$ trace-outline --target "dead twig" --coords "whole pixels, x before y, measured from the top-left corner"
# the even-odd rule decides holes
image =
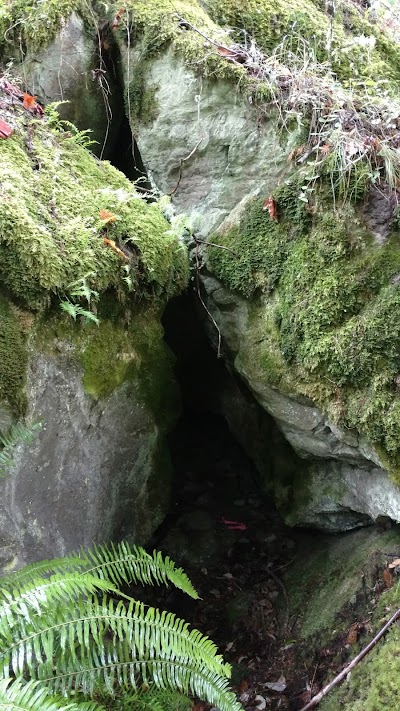
[[[196,243],[195,254],[196,283],[196,289],[200,302],[216,330],[218,335],[217,352],[217,358],[221,358],[221,344],[222,338],[220,329],[216,321],[211,313],[208,308],[203,298],[201,293],[200,282],[200,265],[198,251],[199,242],[195,236],[193,236]]]
[[[174,188],[171,192],[167,193],[168,196],[171,196],[175,194],[180,184],[182,177],[183,163],[190,159],[196,151],[200,145],[203,140],[204,136],[203,133],[200,138],[194,147],[189,154],[185,157],[180,159],[179,171],[178,176],[178,180]]]
[[[236,257],[238,258],[239,256],[235,251],[228,247],[215,243],[211,242],[207,240],[203,240],[197,237],[194,237],[194,238],[196,242],[205,244],[208,246],[212,246],[218,248],[223,249],[230,252]]]
[[[336,686],[340,683],[359,662],[363,659],[382,637],[394,622],[396,622],[400,617],[400,609],[398,609],[389,620],[377,634],[346,667],[328,684],[303,707],[300,711],[308,711],[313,708]]]

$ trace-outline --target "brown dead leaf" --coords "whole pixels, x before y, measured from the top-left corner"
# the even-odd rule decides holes
[[[359,624],[355,623],[351,625],[347,636],[346,643],[351,645],[356,643],[358,639],[358,625]]]
[[[238,692],[241,694],[248,690],[249,684],[249,683],[248,679],[243,679],[240,683],[238,687]]]
[[[386,588],[390,589],[393,585],[393,575],[390,570],[386,568],[383,572],[383,578]]]
[[[319,149],[322,154],[322,155],[326,156],[331,150],[331,146],[329,144],[325,144],[321,146],[320,149]]]
[[[118,247],[117,246],[114,240],[111,240],[105,237],[103,239],[104,244],[111,248],[117,255],[124,259],[128,259],[127,255],[125,255],[123,251]]]
[[[278,217],[277,204],[275,200],[272,196],[266,198],[263,204],[263,209],[264,211],[268,211],[270,217],[272,221],[279,222]]]
[[[114,222],[117,220],[117,216],[114,214],[106,210],[100,208],[99,212],[100,218],[104,225],[107,224]]]
[[[235,59],[235,53],[231,50],[230,49],[223,46],[218,46],[217,49],[218,54],[222,56],[226,57],[230,59]]]

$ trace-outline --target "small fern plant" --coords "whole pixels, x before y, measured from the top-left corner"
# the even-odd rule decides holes
[[[223,711],[242,711],[228,685],[230,666],[223,661],[212,641],[171,613],[149,607],[125,594],[121,588],[130,584],[171,584],[194,598],[198,596],[187,575],[168,558],[157,552],[149,554],[144,549],[124,543],[99,547],[60,559],[32,564],[17,572],[0,579],[0,707],[7,710],[76,711],[103,711],[111,709],[139,711],[186,711],[191,707],[190,696],[206,700]]]
[[[6,477],[9,467],[13,466],[15,447],[23,442],[28,443],[32,442],[42,427],[42,423],[39,422],[28,425],[21,423],[17,423],[11,426],[7,433],[3,434],[0,433],[0,478]]]

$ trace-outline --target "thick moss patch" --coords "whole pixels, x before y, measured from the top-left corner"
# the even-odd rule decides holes
[[[34,308],[44,305],[52,296],[68,294],[70,284],[83,277],[98,293],[113,287],[125,298],[155,297],[165,299],[183,289],[187,279],[187,258],[184,250],[178,243],[156,205],[148,205],[139,196],[130,182],[107,162],[99,162],[73,139],[63,132],[52,130],[44,121],[25,124],[19,118],[15,135],[0,144],[0,182],[3,198],[0,205],[0,281],[8,291],[26,305]],[[104,242],[104,237],[127,247],[127,259],[123,258]],[[114,214],[114,222],[105,226],[101,218],[101,210]]]
[[[11,307],[8,301],[0,296],[0,321],[1,325],[0,334],[0,402],[8,404],[11,409],[17,414],[21,414],[24,409],[25,405],[24,387],[25,383],[27,360],[27,355],[26,340],[21,323],[16,313]]]
[[[323,11],[322,6],[309,0],[271,0],[261,3],[256,0],[250,0],[244,3],[239,0],[208,0],[207,5],[212,19],[221,25],[226,25],[239,29],[238,38],[242,42],[241,30],[245,29],[249,35],[254,37],[261,48],[269,55],[278,44],[286,37],[286,52],[295,51],[301,54],[305,39],[315,53],[319,62],[328,62],[327,40],[330,35],[330,21],[327,13]],[[374,81],[378,78],[398,80],[398,71],[400,59],[400,47],[371,22],[359,9],[346,2],[346,8],[338,8],[334,23],[330,61],[333,70],[341,80],[352,80],[367,77]]]
[[[331,418],[346,426],[354,427],[380,447],[395,478],[400,460],[400,295],[398,284],[400,265],[399,234],[395,233],[382,245],[376,245],[352,207],[338,208],[335,212],[323,196],[312,218],[308,212],[302,219],[295,202],[281,201],[278,190],[276,196],[280,218],[276,224],[262,208],[262,200],[257,201],[247,210],[240,224],[228,232],[213,236],[212,240],[233,251],[210,247],[208,251],[211,270],[230,288],[253,300],[246,337],[239,358],[249,373],[284,391],[305,394],[322,406]],[[292,184],[292,197],[297,200],[296,185]]]
[[[105,398],[124,383],[130,383],[135,400],[141,402],[147,410],[151,412],[156,422],[163,430],[167,430],[179,411],[180,403],[173,371],[174,359],[163,338],[163,331],[160,321],[161,314],[159,308],[128,306],[121,309],[118,305],[113,306],[109,297],[99,304],[100,326],[90,323],[75,324],[67,315],[58,314],[48,315],[36,325],[34,339],[37,348],[54,355],[64,351],[62,344],[69,344],[67,350],[69,357],[83,368],[83,386],[88,395],[98,400]]]
[[[33,2],[29,0],[0,0],[0,55],[7,56],[9,45],[13,42],[15,47],[20,47],[23,52],[27,49],[34,51],[48,45],[65,22],[73,11],[78,12],[84,16],[88,16],[87,4],[82,0],[42,0],[38,2]]]

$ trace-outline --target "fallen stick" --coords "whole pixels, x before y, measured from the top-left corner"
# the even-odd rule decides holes
[[[322,690],[309,701],[300,711],[308,711],[313,708],[341,681],[345,678],[348,674],[368,653],[376,644],[395,621],[400,618],[400,609],[398,609],[384,626],[377,634],[361,651],[331,682],[321,689]]]

